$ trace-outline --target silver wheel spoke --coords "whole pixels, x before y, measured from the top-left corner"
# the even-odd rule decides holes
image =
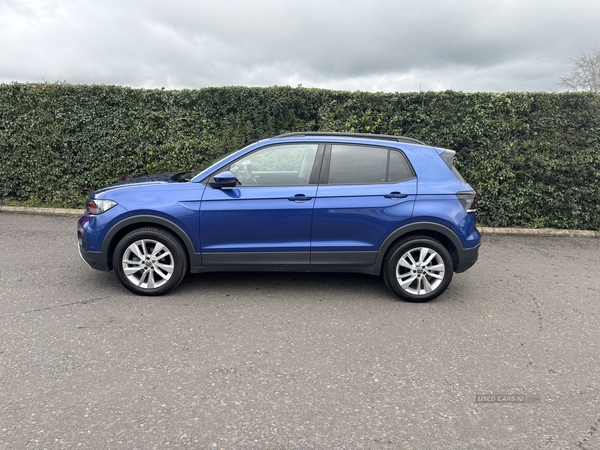
[[[136,265],[140,265],[141,263],[141,261],[137,260],[131,260],[125,259],[124,258],[123,263],[127,264]]]
[[[426,266],[430,264],[431,262],[437,255],[434,251],[424,262],[423,265]]]
[[[417,296],[427,295],[435,291],[442,283],[445,277],[445,272],[447,269],[442,258],[434,249],[425,246],[423,247],[415,247],[409,250],[401,256],[398,260],[396,268],[396,277],[400,288],[410,294]],[[414,260],[416,256],[418,261]]]
[[[427,275],[430,277],[441,280],[442,278],[443,280],[443,275],[438,274],[434,273],[428,273]]]
[[[156,244],[150,256],[152,258],[156,258],[157,256],[157,255],[160,251],[164,249],[167,254],[170,254],[164,245],[160,243],[156,243]],[[157,258],[157,259],[161,259],[159,258]]]
[[[146,246],[146,242],[145,240],[141,240],[141,244],[143,255],[146,256],[148,255],[148,252]]]
[[[165,251],[157,256],[152,258],[153,261],[156,262],[160,261],[166,258],[169,258],[170,260],[171,255],[172,254],[165,249]]]
[[[404,288],[405,289],[409,287],[417,277],[418,276],[414,275],[412,276],[406,280],[400,283],[400,286]]]
[[[415,266],[408,261],[407,262],[407,258],[403,257],[402,257],[399,262],[400,266],[406,268],[410,270],[414,269]]]
[[[445,269],[443,264],[438,264],[438,265],[427,267],[427,270],[432,271],[438,272],[442,272],[443,273]]]
[[[421,279],[419,276],[417,279],[416,294],[419,295],[421,294]]]
[[[141,286],[145,281],[148,275],[148,272],[146,271],[144,271],[140,277],[137,284],[141,287]]]
[[[172,272],[172,270],[170,271],[165,272],[160,268],[156,266],[155,267],[155,273],[159,275],[161,277],[166,280],[169,279]]]
[[[405,279],[408,277],[413,277],[411,278],[415,279],[413,278],[417,276],[412,273],[413,272],[405,272],[407,273],[399,274],[398,274],[397,278],[400,279],[404,280]]]
[[[154,280],[154,272],[151,270],[150,270],[146,273],[148,273],[148,277],[147,275],[148,280],[147,284],[147,288],[150,289],[154,288],[155,285]]]
[[[143,270],[143,266],[139,265],[135,266],[125,267],[123,268],[126,275],[129,276],[138,272],[141,270]]]
[[[425,292],[428,293],[433,291],[433,289],[426,277],[422,277],[422,281]]]
[[[144,256],[143,255],[140,251],[136,241],[136,243],[131,244],[128,248],[128,250],[135,254],[140,260],[142,260]]]
[[[418,262],[421,266],[425,264],[424,259],[425,261],[425,258],[429,252],[429,249],[425,248],[421,248],[420,251],[419,257],[419,261]]]
[[[141,239],[128,246],[122,257],[121,264],[123,272],[130,282],[136,286],[143,289],[155,289],[160,287],[169,281],[175,271],[175,267],[173,257],[168,247],[164,244],[158,241],[151,239]]]
[[[155,266],[155,270],[158,269],[166,271],[169,274],[173,273],[174,267],[172,264],[155,263],[154,268]]]

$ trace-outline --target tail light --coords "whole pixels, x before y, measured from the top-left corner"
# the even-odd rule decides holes
[[[461,203],[467,213],[475,213],[477,208],[477,194],[473,191],[468,192],[458,192],[456,195],[458,199]]]

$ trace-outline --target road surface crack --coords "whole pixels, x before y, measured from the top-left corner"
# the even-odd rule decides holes
[[[13,316],[21,314],[22,315],[29,314],[37,312],[46,311],[56,309],[63,307],[78,305],[83,305],[95,302],[101,300],[106,299],[111,297],[106,296],[105,297],[101,297],[85,300],[58,305],[42,308],[30,310],[27,311],[0,316],[2,318]]]
[[[533,301],[536,307],[536,310],[531,312],[536,312],[538,316],[539,322],[539,328],[540,334],[542,331],[542,317],[539,305],[535,298],[533,298]]]

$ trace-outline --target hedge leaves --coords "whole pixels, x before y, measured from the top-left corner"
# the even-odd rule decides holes
[[[89,192],[122,179],[158,172],[190,170],[257,139],[292,131],[340,131],[408,135],[433,145],[457,150],[457,167],[479,193],[479,224],[491,226],[518,226],[586,229],[600,229],[600,97],[594,94],[572,93],[480,93],[468,94],[459,92],[387,93],[348,92],[288,87],[255,88],[231,87],[173,91],[136,89],[102,85],[38,84],[0,84],[0,201],[4,203],[81,207]]]

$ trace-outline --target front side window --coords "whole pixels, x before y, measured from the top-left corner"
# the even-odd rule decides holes
[[[406,158],[401,152],[387,148],[351,145],[332,145],[328,184],[367,184],[391,182],[398,182],[413,178],[413,172]]]
[[[260,186],[307,185],[309,181],[317,152],[318,144],[306,143],[272,146],[258,150],[232,163],[230,169],[236,176],[241,185]]]

